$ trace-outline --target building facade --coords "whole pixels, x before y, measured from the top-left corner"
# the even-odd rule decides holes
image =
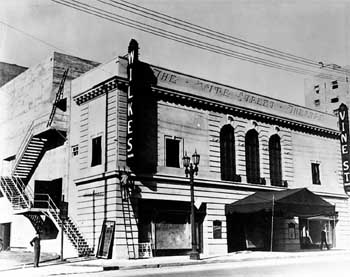
[[[11,209],[8,220],[1,215],[3,222],[11,224],[11,246],[28,245],[27,237],[22,241],[14,239],[27,224],[27,230],[40,231],[46,244],[59,245],[59,233],[62,225],[68,247],[76,250],[76,255],[95,255],[106,258],[139,258],[153,256],[188,254],[191,250],[191,226],[195,227],[195,248],[204,255],[217,255],[245,249],[285,251],[319,247],[321,229],[326,227],[329,243],[335,248],[350,248],[349,200],[343,186],[340,135],[336,116],[192,76],[139,61],[137,42],[130,43],[128,58],[119,57],[104,65],[56,53],[41,65],[31,68],[1,87],[5,114],[1,118],[1,135],[1,157],[3,161],[1,184],[2,197]],[[182,164],[182,158],[196,152],[200,155],[199,170],[194,179],[195,224],[191,225],[190,185]],[[263,204],[256,200],[263,197],[267,199]]]
[[[347,248],[350,234],[348,196],[344,191],[342,175],[339,133],[336,116],[191,76],[138,61],[134,54],[127,59],[122,57],[86,73],[72,82],[72,110],[70,139],[71,147],[69,194],[70,212],[76,218],[81,229],[99,256],[136,258],[148,244],[155,256],[185,254],[191,250],[190,193],[189,179],[185,175],[181,158],[186,154],[190,155],[196,151],[200,156],[199,172],[195,179],[195,193],[197,250],[206,255],[221,254],[242,249],[289,250],[318,247],[320,242],[320,230],[326,226],[329,240],[333,247]],[[230,214],[227,207],[258,192],[269,192],[271,196],[302,190],[302,194],[297,195],[291,205],[310,201],[308,210],[316,210],[316,201],[334,207],[335,213],[331,214],[321,211],[317,214],[304,212],[276,214],[271,225],[271,209]]]

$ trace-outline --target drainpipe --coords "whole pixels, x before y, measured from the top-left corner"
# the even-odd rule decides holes
[[[108,128],[108,89],[109,88],[105,87],[105,93],[106,97],[105,104],[105,139],[104,164],[104,171],[103,175],[104,183],[104,220],[107,220],[107,189],[108,191],[107,184],[107,180],[106,175],[108,168],[108,163],[107,156],[108,158],[107,148],[108,136],[107,138]]]

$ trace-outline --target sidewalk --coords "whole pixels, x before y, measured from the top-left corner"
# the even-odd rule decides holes
[[[316,250],[296,252],[274,252],[252,251],[246,251],[231,253],[221,256],[217,256],[203,257],[199,260],[190,260],[188,256],[155,257],[155,258],[132,260],[107,260],[91,258],[80,258],[68,259],[62,263],[60,260],[49,261],[40,263],[40,268],[33,268],[31,263],[20,266],[15,266],[4,268],[0,268],[0,272],[1,276],[21,276],[19,275],[36,276],[65,275],[100,272],[110,270],[128,270],[167,267],[174,267],[190,265],[206,264],[223,263],[249,261],[259,261],[263,260],[296,258],[324,256],[350,255],[350,250],[335,250],[323,251]]]

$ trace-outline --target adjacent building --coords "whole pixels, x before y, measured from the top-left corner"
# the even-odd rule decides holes
[[[40,232],[43,240],[43,250],[59,252],[60,243],[58,234],[60,229],[60,221],[58,217],[61,201],[67,187],[68,174],[67,159],[67,133],[69,129],[70,107],[70,81],[85,72],[98,65],[98,63],[85,60],[55,52],[39,64],[28,69],[0,87],[0,119],[0,123],[1,189],[3,196],[0,200],[2,210],[0,222],[3,228],[3,240],[7,242],[5,246],[25,248],[29,246],[29,242],[36,232]],[[65,230],[67,235],[66,242],[77,240],[71,236],[68,223]],[[72,247],[72,253],[79,248],[77,244]]]

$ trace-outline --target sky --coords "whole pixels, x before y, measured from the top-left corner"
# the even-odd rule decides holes
[[[287,72],[228,57],[172,41],[81,12],[48,0],[0,0],[0,61],[31,67],[41,62],[54,51],[60,52],[103,63],[109,61],[117,56],[126,54],[129,41],[132,37],[140,43],[140,59],[146,62],[217,82],[297,104],[304,105],[304,80],[312,76]],[[179,0],[128,0],[128,1],[168,15],[242,39],[275,49],[316,61],[327,63],[333,63],[343,66],[349,64],[349,37],[350,23],[348,17],[350,13],[350,1],[302,0]],[[78,0],[139,21],[157,24],[143,18],[137,17],[109,5],[103,4],[97,0]],[[232,48],[237,51],[245,51],[239,48]],[[112,0],[103,0],[110,3]]]

